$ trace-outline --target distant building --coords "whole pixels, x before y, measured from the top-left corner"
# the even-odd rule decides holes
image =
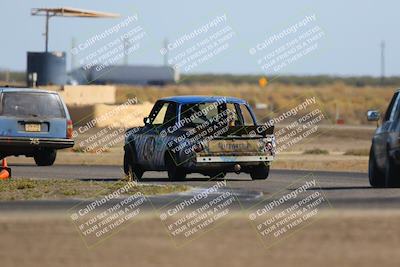
[[[70,83],[87,84],[118,84],[141,85],[162,85],[174,83],[179,80],[179,74],[175,69],[169,66],[142,66],[126,65],[102,66],[98,65],[85,70],[86,69],[80,68],[75,70],[70,73]]]

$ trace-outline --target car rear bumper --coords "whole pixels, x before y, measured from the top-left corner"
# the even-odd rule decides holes
[[[196,157],[196,160],[197,164],[206,163],[222,163],[226,162],[230,163],[241,162],[266,162],[273,161],[273,156],[266,156],[262,155],[258,156],[254,156],[202,156]]]
[[[188,161],[181,165],[183,167],[189,172],[211,173],[214,172],[236,172],[235,167],[240,166],[241,172],[249,172],[256,167],[262,165],[269,166],[274,159],[274,156],[268,155],[242,155],[234,156],[230,155],[224,156],[219,156],[207,155],[199,156],[199,155],[195,157],[194,156],[193,160]]]
[[[185,168],[189,173],[197,173],[195,172],[202,173],[208,176],[210,173],[231,172],[236,172],[249,173],[255,168],[262,165],[267,166],[271,165],[271,161],[265,161],[241,162],[235,161],[237,162],[231,161],[233,162],[219,162],[197,163],[189,167]],[[235,168],[239,167],[239,171]]]
[[[14,147],[17,148],[49,148],[60,149],[72,147],[74,146],[74,140],[70,139],[54,138],[38,138],[16,137],[0,137],[0,147],[5,149]]]

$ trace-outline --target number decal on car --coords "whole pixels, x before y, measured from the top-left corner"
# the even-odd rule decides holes
[[[153,156],[155,148],[155,138],[152,136],[150,136],[145,142],[143,152],[143,156],[145,160],[150,160]]]

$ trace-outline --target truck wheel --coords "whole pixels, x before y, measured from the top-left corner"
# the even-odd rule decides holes
[[[369,182],[371,186],[377,188],[381,188],[385,186],[385,177],[383,173],[381,172],[377,166],[376,162],[375,155],[373,148],[371,147],[370,151],[369,160],[368,172],[369,176]]]
[[[135,164],[133,160],[132,155],[130,152],[131,151],[125,151],[124,156],[124,173],[129,177],[127,178],[131,181],[135,180],[139,181],[142,178],[144,171],[139,164]]]
[[[251,175],[252,180],[263,180],[267,179],[269,175],[269,171],[270,167],[264,164],[263,164],[256,167],[250,172],[250,177]]]
[[[50,166],[54,164],[56,157],[57,153],[56,150],[52,149],[45,149],[41,150],[38,150],[38,151],[34,153],[34,159],[37,166]]]
[[[388,154],[385,168],[385,186],[389,188],[398,187],[400,187],[400,169],[398,165],[397,167],[394,161],[393,163],[393,160]]]
[[[175,161],[172,159],[170,155],[167,155],[166,158],[166,165],[169,179],[173,181],[180,181],[185,179],[186,177],[186,171],[182,168],[176,165]]]

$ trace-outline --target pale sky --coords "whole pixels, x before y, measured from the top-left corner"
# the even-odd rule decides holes
[[[148,0],[144,1],[100,0],[95,1],[19,0],[1,0],[0,7],[2,14],[0,18],[1,32],[0,69],[26,70],[26,51],[44,51],[44,17],[30,17],[30,9],[34,7],[62,7],[66,6],[101,11],[119,13],[123,17],[115,19],[52,18],[50,24],[50,41],[49,46],[51,51],[66,51],[68,55],[68,66],[70,67],[71,46],[73,37],[80,44],[95,34],[102,32],[134,14],[138,14],[138,20],[135,25],[140,25],[146,33],[146,37],[142,41],[140,50],[128,59],[130,64],[162,65],[163,59],[159,51],[166,36],[169,41],[174,41],[186,34],[206,24],[218,16],[226,15],[226,23],[234,32],[234,36],[229,42],[229,48],[204,63],[193,69],[192,73],[213,73],[258,74],[263,72],[257,62],[257,56],[250,55],[249,50],[273,34],[278,33],[308,16],[315,15],[316,19],[313,23],[323,31],[324,35],[318,42],[318,48],[278,72],[284,74],[375,75],[380,75],[380,41],[386,40],[386,75],[400,75],[400,42],[398,12],[400,8],[400,1],[347,0],[329,1],[284,0],[278,1],[238,1],[226,0],[180,1],[176,0],[166,1]]]

